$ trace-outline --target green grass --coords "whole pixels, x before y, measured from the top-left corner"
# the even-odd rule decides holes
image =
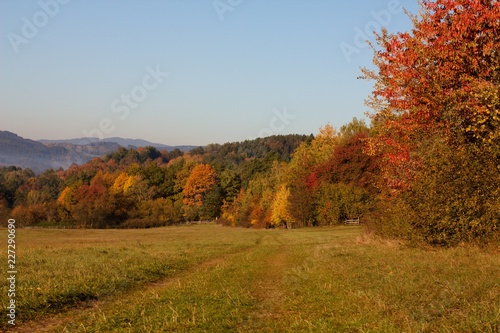
[[[445,249],[421,249],[361,237],[362,229],[358,227],[345,227],[289,230],[260,230],[224,228],[214,224],[141,230],[18,230],[16,239],[18,248],[18,274],[19,330],[28,332],[40,329],[57,332],[500,332],[500,253],[471,247],[461,247]],[[6,306],[7,294],[4,285],[1,292],[2,305]]]

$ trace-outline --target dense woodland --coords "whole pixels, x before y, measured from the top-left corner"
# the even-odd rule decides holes
[[[271,137],[238,143],[216,144],[194,149],[186,154],[177,149],[169,152],[151,147],[132,149],[120,148],[115,152],[81,165],[74,164],[67,170],[48,170],[36,176],[30,169],[7,167],[0,168],[0,187],[2,211],[11,210],[11,216],[24,226],[39,225],[59,225],[87,228],[132,227],[146,227],[168,225],[185,221],[212,220],[221,217],[223,204],[232,202],[257,174],[269,173],[275,163],[285,163],[291,159],[291,154],[300,144],[311,140],[313,136],[297,135]]]
[[[381,235],[437,245],[455,245],[461,242],[483,243],[499,241],[500,234],[500,2],[491,0],[423,1],[421,15],[413,18],[414,30],[393,35],[384,30],[379,34],[374,57],[375,70],[365,69],[363,78],[375,81],[374,91],[366,103],[371,107],[370,124],[355,119],[337,130],[327,125],[314,136],[288,135],[194,149],[188,153],[159,151],[154,148],[120,149],[113,153],[80,166],[74,165],[67,170],[49,170],[35,177],[32,171],[11,167],[0,170],[1,209],[24,225],[68,225],[85,228],[162,226],[187,221],[216,219],[226,225],[246,227],[286,227],[323,226],[339,224],[345,219],[360,216],[370,231]]]

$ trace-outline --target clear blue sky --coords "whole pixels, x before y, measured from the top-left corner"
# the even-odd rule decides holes
[[[362,103],[371,91],[372,83],[357,79],[363,66],[371,66],[372,52],[368,47],[358,47],[364,38],[358,31],[369,31],[383,24],[391,31],[410,30],[410,19],[399,8],[403,7],[414,14],[419,10],[417,0],[123,0],[41,0],[37,1],[1,0],[0,8],[0,130],[8,130],[30,139],[63,139],[81,137],[87,132],[95,136],[137,138],[172,145],[186,144],[199,145],[237,141],[271,134],[314,133],[328,122],[338,128],[354,117],[363,118],[367,108]]]

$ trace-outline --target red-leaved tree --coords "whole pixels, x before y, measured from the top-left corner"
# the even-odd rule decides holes
[[[376,80],[374,90],[367,104],[373,108],[372,125],[376,134],[369,141],[367,152],[379,158],[387,188],[403,205],[394,211],[412,230],[427,242],[438,244],[448,244],[471,240],[496,238],[500,227],[500,99],[500,2],[496,0],[423,0],[421,15],[412,17],[414,29],[393,35],[384,30],[378,37],[379,49],[375,51],[374,61],[377,71],[364,70],[365,78]],[[393,223],[398,219],[393,216],[386,223]]]
[[[414,178],[419,162],[411,153],[429,139],[439,135],[451,147],[461,147],[471,144],[497,152],[500,141],[500,2],[496,0],[423,0],[421,17],[413,17],[414,27],[412,31],[391,35],[384,31],[379,35],[378,44],[382,48],[375,53],[374,62],[378,71],[364,70],[365,77],[376,80],[374,92],[368,103],[375,111],[372,116],[373,123],[378,130],[378,135],[371,142],[372,153],[381,153],[384,159],[389,186],[395,189],[405,189]]]

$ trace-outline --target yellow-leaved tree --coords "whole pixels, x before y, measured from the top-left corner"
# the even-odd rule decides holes
[[[279,187],[279,188],[272,203],[271,212],[271,221],[274,226],[285,226],[289,229],[291,229],[294,221],[290,213],[290,204],[289,199],[290,195],[290,191],[287,186],[283,185]]]

